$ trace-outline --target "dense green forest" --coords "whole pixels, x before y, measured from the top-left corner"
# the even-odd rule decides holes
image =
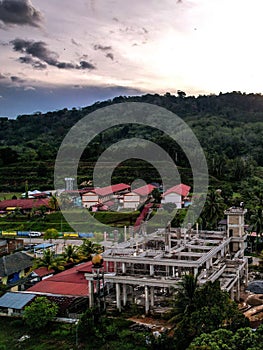
[[[252,189],[262,188],[263,170],[263,96],[259,94],[246,94],[238,92],[204,96],[186,96],[182,91],[175,96],[168,93],[162,96],[155,94],[147,94],[143,96],[128,97],[122,96],[102,102],[98,102],[88,107],[70,110],[66,109],[42,114],[38,112],[31,115],[19,115],[16,119],[0,118],[0,162],[1,166],[0,177],[0,191],[24,191],[26,179],[30,189],[53,189],[53,168],[58,149],[64,137],[70,128],[84,116],[100,108],[113,104],[127,102],[144,102],[158,105],[175,113],[183,119],[195,133],[205,152],[209,169],[210,185],[216,188],[221,188],[226,196],[232,196],[233,192],[243,193]],[[150,140],[164,148],[176,162],[182,177],[182,181],[191,184],[191,171],[186,157],[178,145],[166,135],[157,130],[148,127],[123,125],[108,130],[94,138],[87,148],[83,153],[79,167],[78,184],[91,179],[94,164],[102,152],[112,144],[120,140],[136,136]],[[148,182],[159,181],[160,177],[157,171],[144,161],[138,160],[136,164],[125,160],[114,172],[112,182],[116,183],[121,181],[130,182],[139,177]]]

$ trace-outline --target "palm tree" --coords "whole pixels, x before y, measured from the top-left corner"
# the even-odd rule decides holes
[[[222,198],[220,193],[216,191],[210,191],[207,195],[206,200],[201,216],[207,228],[215,228],[219,219],[221,219],[224,215],[225,206],[223,198]]]
[[[257,207],[254,214],[251,215],[250,220],[251,218],[252,226],[253,230],[255,230],[257,235],[256,240],[256,252],[258,249],[258,240],[263,231],[263,211],[261,207]]]
[[[53,269],[56,271],[62,271],[66,268],[64,266],[65,262],[62,257],[55,257],[55,256],[54,252],[49,249],[45,249],[47,250],[44,250],[42,258],[38,259],[36,259],[34,266],[34,268],[42,267],[46,267],[48,270]]]
[[[70,244],[64,248],[64,251],[63,255],[65,262],[70,263],[77,263],[81,261],[81,257],[79,251],[78,253],[78,249],[79,247]]]
[[[182,280],[179,284],[173,305],[173,310],[172,312],[173,316],[170,320],[170,322],[180,322],[186,314],[191,314],[195,308],[195,301],[196,291],[198,290],[197,277],[192,274],[187,274],[185,275],[184,275]]]
[[[84,239],[82,244],[78,249],[79,253],[82,255],[83,259],[87,260],[91,260],[92,258],[92,254],[99,254],[103,252],[103,249],[101,245],[97,243],[92,242],[91,240],[85,239]]]

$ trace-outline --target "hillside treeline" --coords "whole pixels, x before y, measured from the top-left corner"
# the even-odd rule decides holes
[[[158,105],[172,111],[185,120],[195,133],[205,152],[209,168],[210,182],[212,186],[224,188],[225,192],[242,191],[253,188],[262,187],[263,145],[263,96],[259,94],[245,94],[240,92],[203,96],[186,96],[183,92],[179,92],[177,96],[167,93],[165,95],[151,94],[129,97],[121,96],[114,99],[96,103],[85,108],[69,110],[65,109],[43,114],[39,112],[29,115],[19,115],[16,119],[0,118],[0,191],[23,191],[27,180],[30,189],[45,189],[53,187],[53,169],[57,151],[64,137],[70,128],[81,118],[97,109],[117,103],[130,102],[144,102]],[[159,145],[170,155],[182,172],[184,182],[192,183],[188,161],[184,153],[176,143],[158,130],[148,127],[123,125],[110,129],[95,137],[83,153],[79,169],[78,185],[91,179],[93,166],[102,152],[115,142],[136,136],[149,140]],[[152,167],[148,167],[146,162],[137,160],[136,171],[130,161],[123,162],[114,172],[112,182],[130,182],[139,177],[151,182],[161,180],[158,172]]]

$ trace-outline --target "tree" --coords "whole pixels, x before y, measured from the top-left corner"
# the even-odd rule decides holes
[[[263,211],[261,207],[257,207],[254,213],[254,214],[251,215],[252,228],[256,231],[257,236],[256,239],[256,252],[258,249],[258,241],[259,237],[263,231]]]
[[[235,332],[229,330],[223,329],[219,329],[214,331],[210,333],[204,333],[194,339],[188,348],[188,350],[251,350],[258,350],[262,349],[263,335],[263,327],[261,324],[255,332],[249,327],[240,328]]]
[[[91,260],[92,258],[92,254],[97,254],[102,253],[103,249],[101,245],[96,243],[94,243],[90,240],[86,239],[84,239],[82,245],[78,247],[80,248],[78,250],[85,260]]]
[[[53,194],[50,198],[48,203],[51,208],[52,209],[56,211],[59,209],[59,206],[57,198],[56,198]]]
[[[185,315],[190,313],[194,310],[195,306],[195,296],[198,285],[197,284],[197,277],[196,277],[192,274],[188,274],[184,275],[182,280],[179,284],[174,301],[173,306],[173,312],[174,316],[170,319],[170,322],[178,321],[182,320]]]
[[[235,332],[239,328],[248,326],[249,322],[239,310],[236,304],[232,301],[227,293],[221,290],[219,281],[213,282],[215,283],[209,282],[201,286],[197,286],[196,282],[193,276],[189,275],[183,277],[183,281],[175,298],[175,314],[174,321],[177,321],[174,332],[174,336],[176,341],[176,349],[181,350],[186,349],[194,338],[204,333],[208,333],[216,330],[220,328],[224,328]]]
[[[213,229],[211,228],[216,228],[219,219],[220,219],[224,216],[224,212],[225,206],[223,198],[222,198],[220,193],[216,191],[210,191],[207,195],[205,204],[202,212],[201,215],[204,224],[205,224],[206,228]]]
[[[52,239],[57,239],[59,236],[59,234],[57,230],[53,228],[50,228],[49,230],[48,228],[44,234],[44,240],[50,240],[50,243],[52,243]]]
[[[52,302],[45,297],[38,297],[28,306],[26,306],[23,315],[24,318],[26,323],[30,330],[38,330],[43,328],[48,325],[49,322],[57,315],[58,311],[58,306],[53,302]]]
[[[81,258],[79,253],[78,251],[78,247],[70,244],[64,248],[64,252],[63,255],[65,262],[70,263],[76,263],[80,262]]]
[[[39,267],[46,267],[48,270],[53,269],[56,271],[62,271],[66,268],[64,267],[65,263],[65,259],[64,261],[62,256],[56,258],[54,252],[49,249],[45,249],[43,253],[43,255],[41,259],[37,259],[34,264],[36,268]]]

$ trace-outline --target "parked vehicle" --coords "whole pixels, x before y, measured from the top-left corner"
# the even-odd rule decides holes
[[[41,235],[41,232],[35,231],[30,231],[29,234],[30,237],[41,237],[42,233]]]

